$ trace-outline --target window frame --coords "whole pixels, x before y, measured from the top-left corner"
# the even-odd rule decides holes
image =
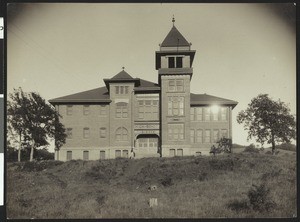
[[[88,127],[84,127],[83,130],[83,139],[89,139],[90,137],[90,128]]]
[[[66,115],[71,116],[73,113],[73,105],[66,105]]]
[[[128,141],[128,130],[124,127],[120,127],[116,129],[115,134],[116,141],[121,142]]]
[[[102,127],[98,130],[100,130],[100,136],[99,134],[100,138],[106,138],[107,134],[107,132],[106,127]]]
[[[83,115],[85,115],[85,116],[90,114],[90,105],[83,105]]]

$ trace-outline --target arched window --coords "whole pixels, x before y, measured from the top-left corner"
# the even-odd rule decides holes
[[[128,131],[127,129],[123,127],[119,127],[116,131],[116,140],[119,141],[127,141],[128,139]]]

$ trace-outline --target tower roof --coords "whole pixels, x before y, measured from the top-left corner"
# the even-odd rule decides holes
[[[174,25],[172,28],[165,38],[161,44],[162,47],[168,47],[185,46],[190,46],[190,44],[188,42],[184,37],[178,30]]]
[[[111,78],[113,80],[120,80],[129,79],[133,79],[132,76],[131,76],[125,71],[123,70]]]

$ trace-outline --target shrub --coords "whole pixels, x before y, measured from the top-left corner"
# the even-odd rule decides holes
[[[161,180],[161,184],[165,187],[168,187],[173,185],[173,182],[171,177],[166,177]]]
[[[251,204],[253,210],[261,212],[266,211],[270,211],[274,206],[275,208],[275,203],[271,200],[269,195],[270,193],[270,189],[266,187],[266,186],[264,183],[260,185],[259,186],[255,185],[252,186],[248,192],[247,196],[248,196],[250,204]]]
[[[233,160],[229,159],[211,159],[209,162],[210,167],[214,170],[233,170],[234,163]]]
[[[230,203],[226,206],[230,209],[238,212],[246,210],[248,210],[252,207],[249,204],[248,200],[246,199],[242,200],[234,200],[230,202]]]
[[[207,175],[209,175],[205,172],[201,172],[198,176],[198,180],[201,181],[207,180]]]
[[[24,171],[30,171],[28,172],[37,171],[41,171],[43,170],[52,168],[59,165],[63,164],[65,162],[53,160],[48,160],[46,161],[36,161],[30,162],[26,161],[21,168]]]
[[[255,148],[255,145],[254,144],[250,144],[250,145],[245,147],[244,152],[255,153],[259,153],[259,149]]]

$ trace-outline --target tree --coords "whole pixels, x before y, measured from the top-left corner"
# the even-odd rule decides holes
[[[19,89],[14,89],[13,93],[9,94],[9,98],[12,99],[8,103],[7,113],[9,117],[8,120],[13,129],[20,135],[20,141],[23,136],[23,141],[27,142],[31,147],[30,156],[30,161],[34,160],[33,159],[33,153],[36,148],[49,145],[48,138],[54,138],[55,140],[56,149],[59,149],[65,142],[66,135],[64,126],[58,121],[59,117],[59,113],[49,104],[37,93],[33,92],[27,93],[23,92],[21,88],[17,88]]]
[[[252,99],[246,110],[240,111],[237,117],[237,122],[244,125],[245,130],[248,130],[248,139],[251,139],[252,137],[256,137],[256,141],[263,145],[266,141],[268,144],[272,144],[272,153],[275,154],[275,144],[281,142],[290,142],[291,140],[296,138],[296,128],[295,117],[290,114],[290,110],[288,106],[283,102],[279,100],[275,101],[268,97],[268,94],[261,94],[256,97]]]

